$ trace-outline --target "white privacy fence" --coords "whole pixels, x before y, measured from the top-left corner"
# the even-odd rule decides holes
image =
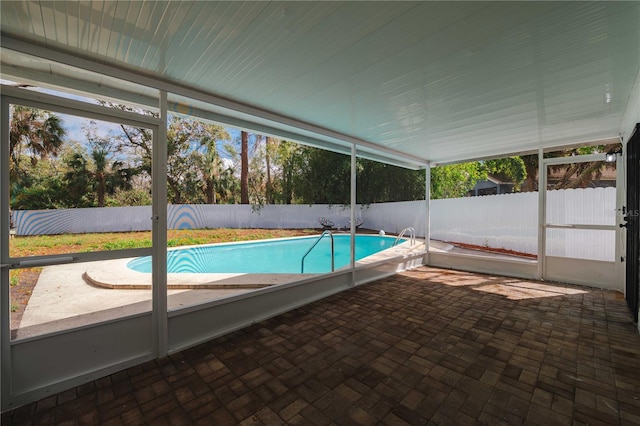
[[[426,205],[424,201],[411,201],[409,202],[379,203],[361,207],[359,211],[361,212],[364,222],[363,227],[370,229],[383,230],[388,233],[398,234],[402,230],[407,227],[413,227],[416,232],[416,236],[422,237],[425,235],[426,213]]]
[[[610,188],[595,188],[549,191],[547,193],[547,223],[558,225],[616,225],[616,188]],[[594,260],[615,261],[616,231],[604,230],[562,229],[547,229],[546,240],[546,254],[552,256],[568,257]]]
[[[537,254],[538,192],[531,192],[464,198],[436,200],[431,202],[431,238],[447,241],[459,242],[532,254]],[[553,190],[547,192],[547,223],[558,225],[578,224],[601,225],[616,225],[616,188],[588,188],[584,189]],[[560,229],[547,229],[546,255],[587,259],[613,261],[615,257],[615,231]]]
[[[533,254],[537,254],[538,194],[532,192],[476,197],[436,200],[431,201],[431,238],[439,240],[472,244]],[[336,227],[346,229],[351,211],[343,206],[315,205],[268,205],[256,211],[247,205],[168,205],[168,229],[219,228],[320,228],[318,217],[324,217],[334,222]],[[30,211],[13,211],[17,235],[134,231],[151,230],[151,207],[146,206]],[[555,224],[592,224],[615,225],[616,188],[582,189],[547,191],[547,222]],[[554,230],[547,230],[547,254],[587,259],[613,260],[615,251],[615,231]],[[382,229],[389,233],[397,233],[406,227],[414,227],[418,236],[424,236],[426,213],[425,201],[385,203],[358,206],[356,215],[364,221],[363,227],[378,230]]]
[[[321,228],[318,218],[323,217],[332,221],[337,228],[346,229],[350,220],[350,211],[348,207],[333,205],[269,205],[257,210],[248,205],[201,205],[168,205],[168,229],[233,228]],[[114,232],[143,231],[151,229],[151,206],[121,207],[20,211],[13,211],[16,235],[31,235],[100,232]],[[364,220],[363,228],[382,229],[390,233],[396,233],[409,226],[414,227],[419,235],[424,235],[426,210],[424,201],[385,203],[357,207],[356,217]]]
[[[458,242],[482,246],[507,249],[525,253],[536,254],[537,248],[538,193],[515,193],[511,194],[436,200],[431,201],[431,238],[445,241]]]

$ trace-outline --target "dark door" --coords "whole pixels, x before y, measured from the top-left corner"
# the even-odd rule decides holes
[[[626,296],[627,302],[633,313],[634,321],[638,322],[638,308],[639,304],[640,280],[640,123],[636,125],[635,131],[627,145],[627,205],[625,218],[627,229],[626,260]]]

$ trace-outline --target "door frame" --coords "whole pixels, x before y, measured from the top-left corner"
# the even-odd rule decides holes
[[[539,245],[538,258],[539,278],[546,280],[564,282],[582,285],[594,286],[618,290],[622,291],[622,277],[621,270],[618,266],[619,258],[614,258],[614,261],[587,260],[546,255],[547,229],[574,229],[616,231],[616,253],[620,253],[621,244],[619,223],[620,218],[616,216],[616,223],[612,225],[586,224],[555,224],[547,222],[547,179],[549,166],[556,165],[563,165],[606,160],[606,153],[582,155],[569,157],[544,158],[542,150],[539,154],[539,188],[540,194],[539,217]],[[617,186],[622,180],[621,175],[620,161],[617,162],[616,176]],[[616,195],[616,209],[620,208],[622,202],[621,197]]]
[[[162,119],[109,108],[76,100],[10,86],[3,86],[0,101],[1,128],[0,161],[0,239],[0,373],[3,382],[0,388],[1,409],[6,410],[68,388],[154,358],[166,353],[167,316],[166,301],[166,273],[158,274],[156,270],[166,270],[166,234],[166,177],[166,161],[162,161],[162,154],[166,155],[166,143],[162,143],[166,129]],[[9,171],[10,105],[21,105],[79,117],[135,126],[151,130],[153,134],[153,168],[152,231],[153,247],[148,249],[129,249],[90,253],[71,253],[62,255],[35,256],[27,258],[11,257],[9,251]],[[12,340],[10,331],[9,270],[27,267],[81,262],[137,256],[142,253],[151,254],[154,259],[154,272],[152,276],[152,311],[20,339]]]

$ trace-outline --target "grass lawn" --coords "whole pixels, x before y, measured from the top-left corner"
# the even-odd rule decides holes
[[[101,233],[52,235],[17,237],[10,239],[10,245],[9,252],[11,257],[19,257],[49,255],[136,248],[151,247],[151,232],[126,232],[124,233]],[[288,229],[221,229],[181,230],[168,230],[168,247],[226,242],[243,241],[319,234],[319,230],[309,229],[296,230]],[[18,329],[22,315],[38,279],[41,268],[10,270],[11,330]]]

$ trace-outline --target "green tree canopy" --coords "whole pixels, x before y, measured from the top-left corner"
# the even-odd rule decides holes
[[[487,173],[498,177],[504,181],[509,181],[514,183],[514,189],[518,191],[525,180],[527,176],[527,171],[526,166],[522,158],[518,156],[510,157],[487,160],[482,163]]]
[[[548,189],[561,189],[586,187],[594,181],[600,178],[605,168],[616,166],[600,161],[595,162],[590,162],[576,163],[569,165],[559,165],[549,166],[550,171],[558,176],[555,183],[549,185]],[[620,150],[621,146],[620,142],[604,145],[595,145],[578,147],[545,153],[545,158],[571,157],[571,156],[604,153]],[[525,165],[526,171],[526,178],[522,187],[522,191],[538,191],[538,154],[520,156]]]
[[[11,111],[9,151],[10,159],[10,203],[12,209],[37,209],[56,208],[61,206],[59,199],[62,192],[61,174],[51,159],[57,156],[61,148],[66,131],[60,118],[48,111],[16,105],[11,105]]]
[[[175,204],[186,203],[210,203],[219,201],[219,193],[225,191],[219,187],[225,180],[220,181],[220,176],[224,173],[223,165],[217,150],[217,143],[231,139],[228,133],[224,127],[193,119],[176,116],[172,116],[168,124],[167,137],[167,169],[168,195],[170,202]],[[123,134],[120,140],[119,150],[138,160],[138,168],[150,177],[151,173],[152,153],[152,134],[149,130],[122,125]]]
[[[274,138],[238,131],[238,139],[232,141],[229,132],[223,127],[196,119],[172,115],[167,125],[167,171],[168,195],[171,203],[233,203],[248,202],[258,207],[268,203],[337,204],[346,205],[350,203],[351,156]],[[118,205],[141,205],[150,203],[152,148],[152,133],[148,130],[122,124],[120,133],[99,136],[94,124],[87,127],[85,140],[65,143],[66,135],[62,120],[50,112],[13,105],[10,134],[11,178],[11,208],[50,208]],[[537,155],[504,158],[435,167],[430,169],[431,199],[465,197],[477,182],[491,176],[514,183],[514,191],[537,189]],[[400,201],[420,200],[425,198],[425,171],[405,169],[359,157],[356,161],[356,199],[359,204]],[[554,188],[588,186],[608,165],[598,162],[550,167],[556,175],[553,182]],[[618,144],[592,146],[548,153],[547,157],[601,152],[616,149]],[[134,111],[127,107],[105,104],[114,108]],[[157,116],[154,112],[136,112]]]
[[[441,166],[431,168],[431,198],[435,199],[464,197],[476,184],[480,180],[487,178],[487,169],[479,162],[471,162],[458,164]]]

